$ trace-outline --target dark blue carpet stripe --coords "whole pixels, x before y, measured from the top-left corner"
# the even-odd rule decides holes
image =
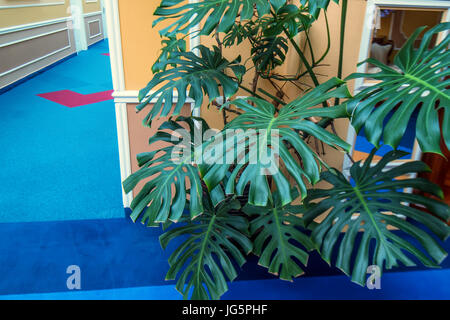
[[[238,281],[230,284],[230,289],[221,299],[226,300],[344,300],[348,299],[357,300],[450,300],[450,270],[445,270],[417,271],[398,273],[399,272],[385,274],[381,280],[381,288],[377,290],[370,290],[349,282],[347,278],[342,276],[298,278],[293,283],[276,280]],[[71,291],[42,294],[0,296],[0,300],[181,300],[182,296],[178,293],[173,285],[158,286],[86,291]]]
[[[66,283],[67,277],[66,270],[69,265],[78,265],[81,269],[83,290],[98,290],[169,285],[174,283],[164,281],[165,275],[168,269],[167,258],[176,245],[172,244],[166,252],[161,249],[158,239],[162,229],[156,228],[147,228],[140,224],[134,224],[128,219],[108,219],[77,221],[14,223],[0,224],[0,234],[2,238],[0,245],[0,295],[63,292],[67,291]],[[304,277],[325,277],[343,274],[335,268],[330,268],[316,253],[312,253]],[[257,258],[252,255],[236,281],[261,280],[268,280],[276,278],[267,273],[266,269],[257,265]],[[423,266],[414,268],[397,268],[392,271],[408,271],[426,270]],[[450,269],[450,263],[448,258],[443,265],[443,269]],[[445,249],[450,250],[450,242],[444,243]],[[350,279],[344,276],[346,282],[350,284]]]

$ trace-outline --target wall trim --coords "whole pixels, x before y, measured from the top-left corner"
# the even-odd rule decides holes
[[[112,95],[114,97],[114,101],[118,103],[138,104],[140,102],[138,98],[139,92],[138,90],[124,90],[122,91],[114,91]],[[191,104],[195,102],[194,100],[188,97],[186,99],[186,103],[190,103]],[[158,98],[158,96],[156,97],[149,102],[151,103],[156,103]],[[175,102],[177,102],[177,93],[174,93],[173,100]],[[147,96],[147,97],[151,95],[152,93],[151,91]]]
[[[27,37],[19,39],[2,44],[0,44],[0,48],[5,47],[16,44],[22,42],[34,39],[48,35],[56,33],[63,31],[68,30],[68,27],[64,27],[59,29],[50,31],[40,34]],[[70,44],[70,40],[69,38],[69,42]]]
[[[34,71],[23,77],[3,87],[0,87],[0,95],[21,84],[22,84],[38,75],[54,67],[55,66],[60,64],[77,55],[77,54],[78,53],[74,52],[70,54],[55,62],[51,63],[48,65],[36,71]]]
[[[0,28],[0,35],[2,35],[15,32],[27,30],[36,28],[55,24],[66,22],[73,19],[69,15],[68,17],[56,18],[57,19],[48,20],[32,23],[14,26],[4,28]]]
[[[120,23],[118,0],[105,1],[105,13],[109,38],[110,57],[112,74],[113,86],[115,92],[125,91],[125,78],[124,73]],[[119,153],[121,174],[122,182],[131,174],[131,161],[127,112],[126,107],[126,103],[122,102],[115,102],[115,106],[117,127]],[[126,194],[122,189],[123,201],[124,207],[130,207],[133,196],[132,192]]]
[[[14,5],[6,5],[0,6],[0,10],[3,9],[9,9],[20,8],[33,7],[52,6],[65,5],[65,1],[57,1],[59,2],[43,3],[32,4]]]
[[[196,24],[193,28],[190,29],[191,36],[189,36],[190,45],[190,49],[195,55],[199,55],[199,49],[193,49],[197,47],[201,44],[200,40],[201,41],[200,37],[198,34],[201,30],[200,29],[200,24]],[[195,106],[194,100],[191,104],[191,112],[193,116],[197,117],[201,117],[201,108],[194,109],[194,105]],[[189,3],[196,3],[199,1],[197,0],[189,0]],[[197,36],[193,37],[192,38],[192,34],[196,34],[197,32]]]
[[[99,39],[94,41],[90,44],[88,45],[88,49],[93,46],[106,39],[104,38],[99,38]]]
[[[0,77],[4,76],[21,69],[35,63],[50,57],[66,50],[72,48],[71,37],[71,36],[70,32],[68,27],[48,32],[38,35],[21,39],[8,43],[0,45],[0,48],[4,47],[25,41],[56,33],[64,31],[67,31],[68,41],[68,45],[47,54],[38,58],[34,59],[23,64],[6,71],[2,73],[0,73]]]
[[[92,20],[87,22],[89,27],[89,39],[92,39],[102,35],[102,26],[100,22],[100,19],[94,19],[96,20]],[[94,35],[91,35],[91,29],[90,24],[96,22],[100,23],[99,24],[99,30],[100,32]]]
[[[98,11],[94,12],[86,13],[84,15],[85,19],[87,17],[99,15],[102,15],[102,11]]]

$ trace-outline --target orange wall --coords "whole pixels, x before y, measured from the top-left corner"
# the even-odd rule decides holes
[[[125,82],[126,90],[137,90],[145,86],[151,78],[151,67],[158,57],[160,48],[160,39],[157,28],[152,28],[153,19],[152,14],[159,4],[159,0],[119,0],[119,8],[122,43],[122,47],[124,64]]]

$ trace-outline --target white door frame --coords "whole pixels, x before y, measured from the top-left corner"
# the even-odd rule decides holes
[[[121,33],[120,26],[119,9],[118,0],[106,0],[104,4],[106,22],[109,38],[109,44],[114,96],[125,91],[125,81],[123,61]],[[128,127],[127,102],[119,101],[116,97],[115,102],[116,122],[117,128],[119,153],[121,176],[121,181],[124,181],[131,173],[131,162],[129,136]],[[133,192],[126,194],[122,188],[123,205],[126,208],[130,207],[133,196]]]

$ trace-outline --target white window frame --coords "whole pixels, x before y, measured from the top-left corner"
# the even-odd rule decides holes
[[[386,6],[391,7],[407,8],[442,9],[447,10],[445,14],[442,22],[450,22],[450,1],[417,0],[368,0],[367,3],[361,42],[358,62],[366,60],[369,56],[370,43],[372,38],[373,25],[377,8]],[[351,124],[349,126],[347,136],[347,142],[353,147],[350,153],[353,157],[354,152],[354,148],[357,136],[356,132]],[[370,86],[370,83],[364,82],[364,79],[355,79],[355,85],[354,94],[356,94],[368,86]],[[420,160],[422,156],[422,152],[416,139],[412,153],[412,160]],[[349,177],[349,169],[352,164],[351,160],[345,156],[343,164],[343,171],[345,176]],[[366,73],[366,65],[362,65],[357,68],[357,73]],[[394,165],[400,165],[404,163],[404,161],[399,161]]]

